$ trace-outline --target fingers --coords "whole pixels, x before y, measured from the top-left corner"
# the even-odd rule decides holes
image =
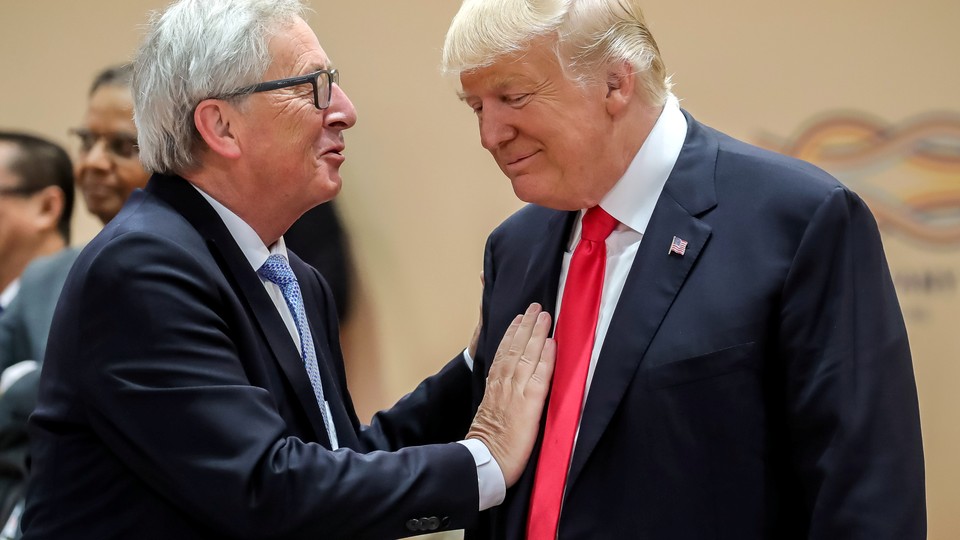
[[[540,360],[537,364],[528,382],[528,387],[540,392],[545,396],[550,387],[550,384],[556,363],[556,342],[552,339],[547,339],[544,345]]]
[[[545,312],[539,313],[530,337],[525,344],[523,353],[521,355],[513,376],[516,383],[521,384],[526,384],[537,368],[542,359],[541,357],[551,329],[551,318],[549,314]]]
[[[513,377],[517,365],[525,351],[532,336],[542,308],[538,303],[532,303],[524,314],[514,319],[504,336],[494,357],[488,377],[507,379]],[[534,362],[537,357],[533,357]]]
[[[503,376],[503,372],[508,368],[502,360],[505,353],[509,348],[519,327],[523,316],[518,314],[507,329],[499,345],[488,373],[488,378],[499,378]]]

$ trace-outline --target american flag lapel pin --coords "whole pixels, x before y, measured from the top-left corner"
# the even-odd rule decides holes
[[[667,255],[676,254],[683,257],[688,242],[674,235]]]

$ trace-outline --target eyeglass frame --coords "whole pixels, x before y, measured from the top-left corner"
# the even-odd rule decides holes
[[[0,197],[8,196],[31,197],[49,186],[10,186],[8,187],[0,187]]]
[[[312,84],[313,89],[314,105],[319,110],[324,110],[328,108],[332,101],[332,88],[333,84],[339,85],[339,71],[336,68],[332,69],[323,69],[304,75],[262,82],[242,88],[235,93],[235,95],[248,95],[254,93],[266,92],[308,83]],[[319,95],[319,78],[323,73],[327,74],[327,97],[325,106],[320,106]]]
[[[106,152],[118,158],[129,160],[139,158],[139,144],[136,136],[128,133],[119,132],[106,134],[102,133],[96,133],[89,129],[85,128],[71,128],[68,132],[72,135],[77,136],[80,140],[80,151],[84,154],[88,154],[94,147],[100,139],[104,139],[106,143]],[[125,153],[116,151],[116,145],[111,141],[120,141],[126,144],[131,144],[132,150],[129,155],[125,155]],[[84,139],[89,136],[95,137],[94,142],[89,147],[85,148]]]

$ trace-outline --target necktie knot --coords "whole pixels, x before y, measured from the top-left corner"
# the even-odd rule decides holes
[[[291,283],[295,282],[295,277],[291,268],[286,258],[278,254],[271,254],[257,272],[263,278],[283,288]]]
[[[595,206],[587,210],[582,220],[582,225],[581,238],[589,241],[598,242],[603,242],[617,226],[618,221],[599,206]]]

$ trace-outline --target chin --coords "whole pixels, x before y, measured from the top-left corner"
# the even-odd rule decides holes
[[[522,175],[516,178],[511,178],[511,182],[515,195],[523,202],[547,206],[547,204],[549,194],[545,192],[544,188],[550,185],[548,182],[530,175]]]
[[[329,201],[336,197],[342,188],[342,182],[339,175],[331,175],[317,180],[310,190],[312,196],[310,198],[316,201],[315,204],[321,204]]]

